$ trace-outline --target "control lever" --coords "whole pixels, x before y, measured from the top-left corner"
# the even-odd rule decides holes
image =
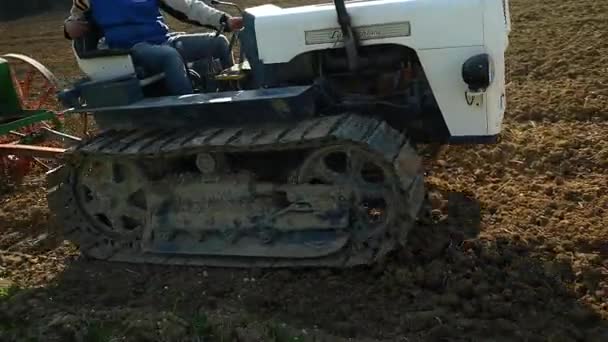
[[[237,4],[230,2],[221,1],[217,0],[211,0],[210,3],[215,6],[220,5],[236,8],[241,15],[242,15],[243,11],[242,10]]]
[[[348,60],[350,71],[356,71],[359,67],[359,57],[358,53],[359,41],[358,37],[352,27],[351,18],[347,11],[345,4],[345,0],[334,0],[334,6],[335,4],[339,24],[342,32],[343,40]]]

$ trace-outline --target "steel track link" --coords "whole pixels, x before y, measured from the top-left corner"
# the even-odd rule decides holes
[[[382,258],[397,245],[403,245],[421,207],[424,199],[424,184],[420,160],[416,152],[404,135],[388,126],[385,122],[362,116],[346,114],[319,118],[283,125],[234,128],[210,128],[197,131],[109,131],[70,149],[65,156],[65,166],[48,176],[48,198],[49,206],[65,239],[75,242],[84,254],[92,258],[122,262],[185,265],[201,265],[225,267],[345,267],[372,263]],[[261,258],[230,256],[221,257],[197,255],[193,256],[145,254],[136,249],[137,241],[123,241],[110,239],[96,228],[78,201],[75,188],[78,181],[77,170],[84,160],[91,158],[110,160],[150,158],[154,159],[198,153],[278,151],[321,148],[330,145],[349,145],[362,147],[381,158],[393,171],[396,179],[398,218],[385,234],[367,247],[346,248],[334,254],[318,258],[305,259]]]

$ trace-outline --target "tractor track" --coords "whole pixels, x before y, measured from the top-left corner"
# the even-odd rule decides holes
[[[49,183],[48,201],[52,213],[60,220],[64,235],[69,240],[76,242],[86,254],[94,258],[113,261],[160,264],[201,265],[231,267],[265,267],[312,266],[335,267],[352,266],[369,263],[382,258],[397,245],[404,245],[409,231],[415,222],[424,200],[424,183],[420,168],[420,161],[415,151],[402,134],[389,127],[386,123],[373,119],[347,114],[307,120],[296,124],[276,125],[272,127],[214,128],[203,129],[195,133],[184,131],[112,131],[104,133],[73,148],[66,154],[66,170],[60,170],[58,175],[52,174]],[[363,147],[375,154],[395,171],[399,190],[394,205],[396,216],[388,232],[379,238],[366,240],[363,247],[351,248],[320,258],[297,259],[196,256],[171,255],[167,256],[142,253],[136,240],[116,240],[102,233],[95,225],[77,197],[75,188],[78,183],[76,172],[81,161],[91,158],[108,160],[131,159],[136,160],[144,158],[151,160],[202,153],[259,152],[316,149],[326,146],[343,146],[347,145]],[[179,176],[173,181],[178,184]]]

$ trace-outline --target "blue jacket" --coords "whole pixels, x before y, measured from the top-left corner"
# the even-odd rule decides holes
[[[140,42],[147,42],[155,44],[166,42],[170,30],[165,23],[161,14],[159,8],[181,21],[196,25],[217,28],[228,19],[228,15],[224,12],[211,7],[199,0],[74,0],[67,21],[94,21],[94,34],[105,37],[110,48],[116,48],[127,49]],[[65,30],[64,25],[64,34],[67,39],[71,39]]]
[[[162,14],[160,13],[158,0],[90,0],[91,13],[95,22],[102,30],[109,48],[128,49],[137,43],[142,42],[146,42],[154,44],[161,44],[167,41],[169,32],[169,28],[164,21]]]

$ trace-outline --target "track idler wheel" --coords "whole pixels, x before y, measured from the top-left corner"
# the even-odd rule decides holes
[[[399,181],[392,168],[392,164],[387,163],[383,158],[359,146],[345,146],[340,145],[322,148],[312,153],[303,164],[298,173],[297,182],[301,184],[315,184],[342,185],[352,193],[351,204],[353,219],[351,227],[354,238],[353,248],[364,253],[363,258],[370,258],[369,252],[373,254],[375,258],[381,257],[394,247],[399,239],[396,235],[396,227],[401,216],[399,204],[403,203],[400,197]]]

